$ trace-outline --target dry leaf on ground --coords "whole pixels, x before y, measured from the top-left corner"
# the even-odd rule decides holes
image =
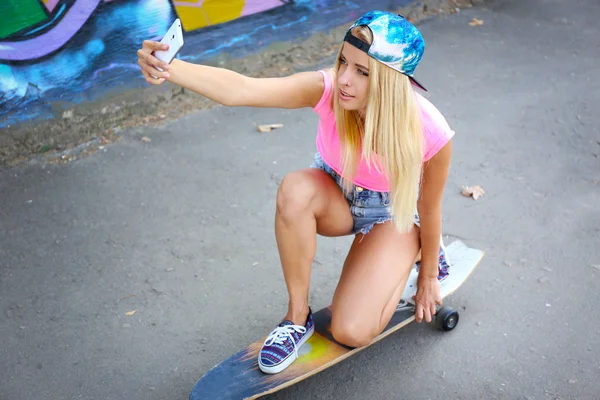
[[[471,197],[475,200],[484,195],[485,191],[478,185],[474,185],[476,186],[463,186],[461,193],[463,196],[467,197]]]
[[[131,310],[133,311],[126,312],[127,317],[128,316],[132,316],[136,314],[137,310]]]
[[[476,18],[473,18],[469,23],[469,25],[474,26],[480,26],[484,24],[484,21]]]
[[[143,136],[141,140],[144,142],[149,143],[151,142],[151,139],[149,137]]]
[[[281,124],[265,124],[263,125],[259,125],[258,128],[259,132],[270,132],[274,129],[281,128],[285,125]]]

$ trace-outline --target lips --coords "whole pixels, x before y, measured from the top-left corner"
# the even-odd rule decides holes
[[[350,98],[354,98],[355,97],[351,95],[340,89],[340,94],[344,97]]]

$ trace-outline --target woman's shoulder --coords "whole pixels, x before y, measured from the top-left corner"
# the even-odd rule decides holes
[[[425,162],[435,155],[454,135],[456,133],[452,130],[443,114],[438,109],[435,105],[423,96],[417,93],[417,97],[421,111],[421,112],[425,143],[424,156]]]
[[[320,99],[313,109],[317,113],[322,116],[330,115],[333,111],[332,96],[332,91],[334,79],[335,74],[333,68],[323,69],[317,71],[322,75],[323,91]]]
[[[434,104],[423,96],[417,92],[417,97],[419,105],[421,109],[422,116],[424,128],[429,129],[436,130],[440,130],[444,131],[450,129],[448,122],[444,116]]]

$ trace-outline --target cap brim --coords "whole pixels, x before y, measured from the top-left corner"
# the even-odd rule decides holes
[[[428,92],[426,88],[418,82],[415,78],[411,77],[409,77],[409,78],[413,84],[414,85],[418,87],[422,90],[426,92]]]

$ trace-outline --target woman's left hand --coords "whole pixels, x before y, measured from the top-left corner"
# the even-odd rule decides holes
[[[417,292],[414,298],[416,306],[415,314],[417,323],[421,323],[424,318],[427,323],[432,322],[432,318],[436,313],[436,305],[442,305],[442,301],[440,293],[440,286],[437,277],[431,277],[419,276],[417,282]]]

